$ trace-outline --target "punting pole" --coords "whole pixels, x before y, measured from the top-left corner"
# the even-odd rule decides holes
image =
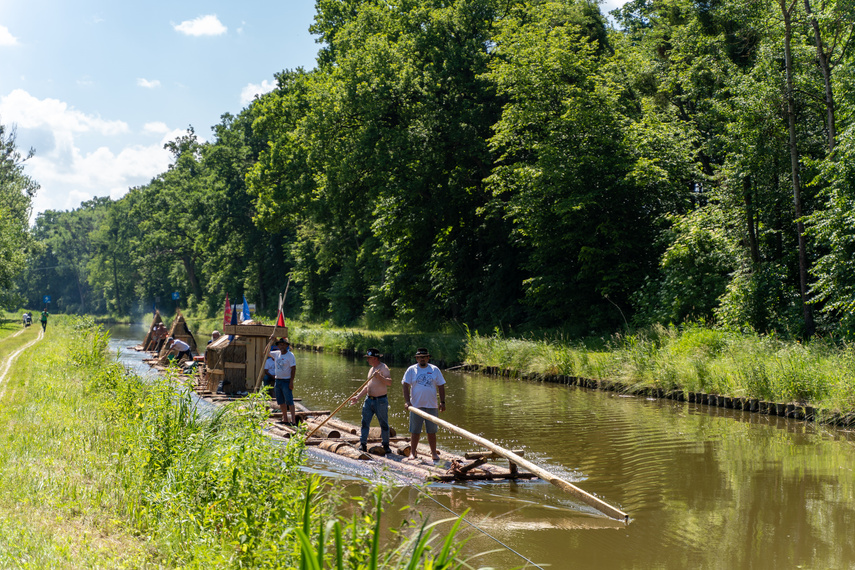
[[[503,448],[489,440],[476,435],[446,421],[411,406],[408,411],[481,445],[512,462],[569,493],[584,503],[596,509],[602,513],[612,518],[628,522],[629,516],[625,513],[594,496],[541,468],[509,450]]]
[[[353,394],[346,399],[326,418],[318,425],[313,429],[307,433],[306,438],[307,439],[313,435],[316,431],[330,420],[339,410],[351,399],[360,393],[365,386],[372,380],[374,376],[378,374],[378,371],[375,371]]]

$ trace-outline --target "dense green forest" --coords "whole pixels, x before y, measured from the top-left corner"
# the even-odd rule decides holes
[[[225,113],[207,141],[192,129],[166,146],[174,158],[168,170],[118,200],[95,199],[70,212],[41,212],[27,236],[25,222],[34,183],[23,176],[13,138],[3,138],[4,163],[0,189],[0,274],[6,306],[40,307],[42,295],[50,294],[58,311],[129,315],[172,306],[171,292],[180,291],[182,304],[214,315],[226,297],[245,297],[270,315],[287,286],[286,316],[338,324],[437,326],[451,321],[488,329],[560,328],[572,335],[608,332],[628,326],[691,320],[789,335],[848,334],[855,304],[855,59],[852,46],[855,3],[848,1],[633,0],[607,18],[595,3],[582,1],[490,0],[318,0],[313,31],[320,44],[316,68],[280,71],[275,90],[257,98],[236,116]]]

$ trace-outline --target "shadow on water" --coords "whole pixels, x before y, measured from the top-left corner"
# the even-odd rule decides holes
[[[482,530],[470,527],[469,553],[500,549],[478,561],[497,568],[524,566],[523,556],[546,568],[745,568],[790,567],[855,568],[855,439],[851,432],[780,418],[664,400],[650,400],[568,386],[446,372],[448,409],[443,418],[508,448],[524,449],[526,458],[626,511],[633,521],[626,526],[592,512],[544,481],[429,485],[429,495],[416,486],[402,485],[393,475],[352,468],[346,462],[310,457],[309,470],[341,481],[348,493],[367,494],[365,481],[384,482],[393,488],[394,502],[386,511],[388,527],[397,524],[402,506],[413,505],[433,522],[470,509],[466,520]],[[296,393],[310,409],[333,409],[359,386],[368,371],[364,361],[297,351]],[[399,385],[404,368],[391,368],[395,382],[390,392],[390,424],[403,433],[407,424]],[[477,449],[462,437],[440,432],[440,447],[460,453]],[[146,330],[114,331],[113,343],[137,344]],[[344,406],[339,416],[352,423],[359,423],[359,406]],[[123,349],[123,362],[132,362],[139,353]]]

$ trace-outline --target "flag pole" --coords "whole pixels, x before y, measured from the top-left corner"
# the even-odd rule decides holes
[[[265,363],[268,355],[272,346],[278,327],[279,318],[282,314],[282,309],[284,302],[284,297],[280,294],[279,299],[279,303],[276,322],[274,323],[274,327],[265,349],[264,354]],[[264,373],[265,370],[263,364],[260,368],[259,373],[254,383],[253,390],[257,392],[260,388]],[[287,285],[286,287],[285,295],[287,295]],[[289,285],[290,283],[290,277],[289,279]]]

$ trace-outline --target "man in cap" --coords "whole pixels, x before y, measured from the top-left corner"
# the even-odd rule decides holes
[[[286,338],[280,338],[277,342],[277,347],[279,351],[279,355],[275,357],[275,378],[274,391],[277,402],[282,412],[282,422],[287,425],[296,425],[296,413],[293,395],[294,382],[296,369],[296,361],[294,356],[290,349],[290,341]],[[288,421],[288,411],[291,411],[291,421]]]
[[[362,409],[360,445],[361,451],[367,451],[367,440],[372,417],[376,415],[381,429],[381,437],[383,448],[386,454],[391,453],[389,442],[390,433],[388,421],[388,397],[387,393],[388,387],[392,385],[391,373],[387,365],[379,360],[384,357],[377,348],[369,348],[364,356],[371,367],[368,373],[368,382],[364,388],[350,400],[352,406],[365,394],[366,396]]]
[[[445,412],[445,381],[439,368],[429,363],[430,354],[427,348],[418,348],[415,355],[417,362],[406,370],[402,381],[405,409],[409,411],[409,407],[414,407],[438,417],[438,412]],[[423,424],[424,424],[433,460],[437,461],[439,457],[436,447],[436,433],[439,427],[434,423],[426,420],[410,411],[409,418],[409,429],[411,436],[411,452],[410,459],[414,460],[418,458],[418,445]],[[437,408],[437,395],[439,395],[439,405]]]
[[[190,350],[190,346],[187,342],[172,337],[168,337],[167,342],[167,349],[169,349],[167,356],[174,351],[177,353],[175,360],[176,363],[180,363],[180,360],[185,357],[192,362],[193,358],[192,354]]]

